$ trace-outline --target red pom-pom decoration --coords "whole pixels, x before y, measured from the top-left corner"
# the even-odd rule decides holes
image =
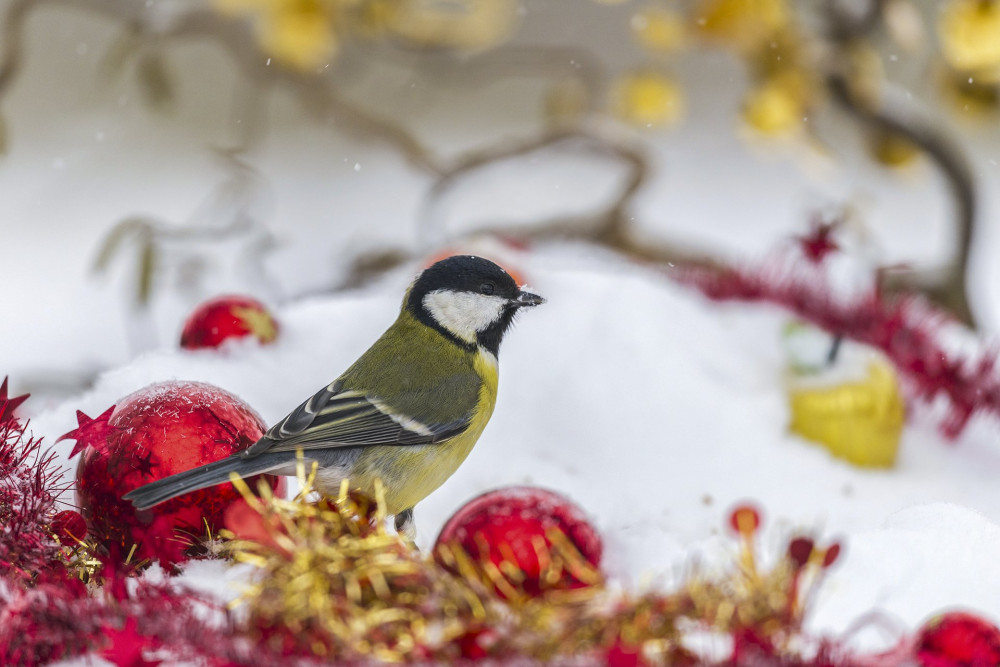
[[[830,568],[839,558],[841,551],[841,547],[839,543],[833,543],[825,552],[823,562],[823,568]]]
[[[83,540],[87,535],[86,519],[78,512],[73,510],[65,510],[55,514],[50,523],[50,527],[53,534],[61,544],[67,545],[71,545]]]
[[[804,537],[793,538],[789,544],[787,551],[788,558],[797,570],[803,568],[808,562],[815,549],[814,541],[810,538]]]
[[[754,534],[761,524],[761,519],[759,510],[751,505],[747,504],[738,506],[732,510],[729,519],[729,526],[736,532],[743,536],[748,537]]]
[[[266,431],[260,417],[239,398],[210,384],[188,382],[169,382],[152,385],[128,396],[95,420],[78,412],[79,428],[62,437],[78,440],[74,452],[83,451],[77,470],[77,503],[87,521],[89,533],[114,556],[126,559],[135,546],[133,560],[155,558],[165,565],[183,560],[189,547],[222,527],[226,508],[242,497],[230,482],[188,493],[146,510],[137,512],[131,503],[121,499],[124,494],[150,482],[229,456],[248,447]],[[284,493],[284,478],[266,476],[276,494]],[[256,488],[256,482],[249,480],[250,488]]]
[[[492,583],[502,597],[537,596],[547,591],[574,589],[601,582],[599,568],[603,543],[580,509],[565,497],[552,491],[531,487],[509,487],[486,493],[472,500],[449,519],[439,535],[434,549],[435,557],[442,566],[457,572],[462,558],[483,571],[484,580]]]
[[[183,329],[180,343],[184,349],[217,348],[224,342],[231,339],[253,336],[263,344],[274,342],[278,333],[278,324],[266,307],[257,300],[246,296],[229,295],[218,297],[203,303],[190,315]]]
[[[955,611],[942,614],[928,621],[921,630],[917,641],[916,654],[917,663],[923,667],[993,667],[1000,664],[1000,629],[988,621],[971,613],[959,611]]]

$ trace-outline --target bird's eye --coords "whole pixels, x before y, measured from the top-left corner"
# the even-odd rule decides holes
[[[485,295],[493,295],[495,291],[495,284],[487,282],[480,285],[480,292]]]

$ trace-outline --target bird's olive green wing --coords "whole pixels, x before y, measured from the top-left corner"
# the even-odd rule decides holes
[[[265,452],[270,452],[378,445],[399,446],[437,443],[460,434],[468,427],[472,416],[471,412],[451,421],[426,423],[394,410],[378,399],[357,391],[343,390],[339,381],[321,390],[272,427],[260,440],[244,452],[244,456],[252,457]]]

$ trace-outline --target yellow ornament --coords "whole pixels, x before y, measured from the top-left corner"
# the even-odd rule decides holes
[[[1000,84],[991,81],[949,72],[943,76],[941,85],[950,103],[960,112],[974,114],[990,114],[1000,108]]]
[[[337,43],[334,35],[332,18],[319,3],[307,1],[288,3],[282,9],[272,14],[261,23],[261,43],[265,50],[279,60],[300,69],[310,69],[327,63],[335,56]]]
[[[516,0],[400,0],[399,4],[387,18],[389,31],[395,36],[415,45],[450,49],[471,50],[481,50],[495,46],[504,41],[512,34],[518,23],[518,4]]]
[[[965,72],[987,70],[994,70],[1000,67],[1000,3],[995,1],[973,0],[951,0],[943,11],[938,27],[942,53],[948,64],[955,69]]]
[[[657,72],[647,71],[640,71],[628,74],[620,78],[613,92],[616,113],[621,119],[634,125],[650,127],[669,124],[678,121],[683,113],[684,101],[682,91],[672,78]]]
[[[894,464],[904,423],[905,409],[894,370],[883,360],[870,360],[865,378],[833,385],[817,383],[823,376],[806,377],[798,376],[791,383],[788,392],[791,417],[790,430],[807,439],[823,445],[834,455],[862,467],[890,467]]]
[[[722,42],[742,51],[755,49],[777,31],[786,27],[790,21],[790,13],[786,0],[703,0],[694,11],[696,23],[704,35],[711,40]]]
[[[254,21],[261,48],[281,63],[300,69],[310,69],[327,63],[336,55],[337,41],[335,30],[336,5],[334,0],[214,0],[214,6],[220,13],[251,17]]]
[[[761,134],[773,136],[787,134],[799,129],[807,112],[807,86],[804,75],[796,71],[789,70],[767,79],[751,90],[745,99],[742,111],[742,116],[747,125]]]
[[[904,168],[914,163],[920,157],[920,150],[918,146],[901,134],[885,131],[876,131],[869,137],[869,149],[873,157],[882,165],[892,168]]]
[[[649,51],[659,53],[671,53],[679,51],[684,47],[686,39],[686,27],[684,19],[676,12],[659,7],[649,6],[633,15],[630,24],[636,39],[641,46]]]

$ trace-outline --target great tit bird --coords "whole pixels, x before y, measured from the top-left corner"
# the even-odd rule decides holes
[[[490,261],[476,256],[451,256],[423,270],[406,291],[398,319],[350,368],[291,412],[248,449],[224,459],[147,484],[123,496],[141,510],[186,493],[228,481],[232,472],[244,477],[265,473],[296,475],[298,450],[302,451],[306,465],[317,464],[316,488],[323,494],[338,494],[342,480],[348,478],[352,487],[372,494],[376,478],[382,480],[387,514],[394,515],[397,531],[413,535],[413,507],[450,477],[473,448],[494,411],[498,381],[497,355],[501,341],[521,308],[543,304],[544,298],[519,288],[507,271]]]

